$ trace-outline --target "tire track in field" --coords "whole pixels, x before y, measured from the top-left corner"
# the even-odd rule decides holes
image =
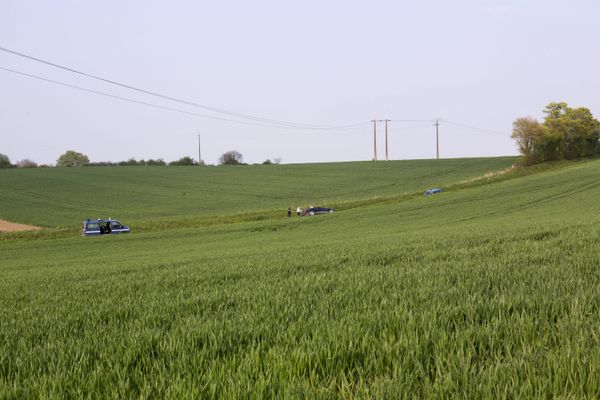
[[[470,216],[460,219],[461,222],[485,217],[490,217],[502,214],[507,212],[512,213],[518,212],[537,207],[544,204],[549,204],[556,201],[576,195],[580,193],[592,190],[596,188],[600,187],[600,181],[589,181],[588,183],[584,184],[572,182],[573,186],[557,193],[522,202],[519,204],[511,205],[508,209],[501,208],[489,211],[484,211],[472,214]],[[533,190],[527,190],[526,188],[520,192],[522,193],[533,192]]]

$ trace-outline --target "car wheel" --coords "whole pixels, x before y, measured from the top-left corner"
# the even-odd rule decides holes
[[[315,215],[314,211],[313,211],[309,212],[310,217],[311,216],[314,216]]]

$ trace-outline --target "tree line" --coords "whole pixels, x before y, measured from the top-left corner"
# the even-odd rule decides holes
[[[545,116],[542,122],[532,117],[525,117],[519,118],[513,122],[513,129],[511,137],[516,140],[518,148],[523,157],[523,164],[530,165],[550,161],[565,159],[569,160],[600,155],[600,122],[594,117],[589,109],[582,107],[574,108],[570,107],[564,102],[552,102],[546,106],[543,112]],[[56,163],[58,167],[100,166],[198,166],[199,162],[188,156],[183,157],[178,160],[167,163],[162,159],[136,160],[132,158],[126,161],[112,162],[91,162],[87,156],[74,150],[69,150],[60,156]],[[38,166],[35,162],[28,159],[21,160],[13,165],[8,156],[0,153],[0,168],[33,168]],[[220,165],[244,165],[242,153],[232,150],[222,154],[218,161]],[[277,158],[273,160],[267,159],[262,164],[267,165],[280,163],[281,159]],[[47,167],[50,165],[42,165],[38,167]],[[200,164],[205,165],[201,160]]]
[[[139,160],[132,158],[125,161],[113,162],[109,161],[91,162],[88,156],[82,153],[71,150],[68,150],[57,159],[56,167],[87,167],[110,166],[194,166],[205,165],[203,161],[199,162],[188,156],[167,163],[161,158],[157,159]],[[12,165],[8,156],[0,153],[0,168],[23,168],[52,167],[49,165],[40,165],[28,159],[21,160]],[[231,150],[222,154],[219,159],[219,164],[224,165],[248,165],[243,163],[243,157],[241,153],[235,150]],[[268,159],[261,164],[265,165],[278,164],[281,162],[280,157],[273,160]]]
[[[71,150],[69,150],[57,158],[56,167],[85,167],[108,166],[145,166],[188,165],[198,165],[198,163],[190,157],[182,157],[181,159],[168,163],[162,159],[137,160],[133,158],[123,161],[114,162],[108,161],[91,162],[88,156],[82,153]],[[8,156],[0,153],[0,168],[25,168],[48,167],[52,167],[52,165],[39,165],[33,161],[25,159],[12,164]]]
[[[530,165],[550,161],[565,159],[575,159],[600,155],[600,122],[594,118],[590,110],[584,107],[574,108],[569,107],[566,102],[554,102],[547,105],[543,111],[545,116],[542,122],[530,117],[519,118],[513,122],[512,138],[516,140],[519,150],[523,157],[523,164]]]

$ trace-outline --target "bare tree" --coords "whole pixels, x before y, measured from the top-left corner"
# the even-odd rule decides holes
[[[524,118],[519,118],[513,122],[513,131],[511,137],[516,140],[519,150],[524,157],[525,164],[533,164],[544,160],[540,160],[541,155],[537,153],[545,133],[545,127],[532,117],[522,117]]]
[[[24,159],[19,161],[16,163],[17,168],[36,168],[38,164],[33,161],[28,159]]]

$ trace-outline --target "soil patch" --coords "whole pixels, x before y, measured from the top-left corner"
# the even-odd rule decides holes
[[[12,232],[19,231],[38,230],[43,229],[40,227],[34,226],[15,223],[3,220],[0,219],[0,232]]]

